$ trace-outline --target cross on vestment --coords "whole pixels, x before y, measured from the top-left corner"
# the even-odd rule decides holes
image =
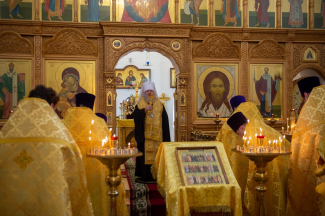
[[[165,108],[165,101],[171,100],[170,99],[170,97],[165,97],[165,93],[161,93],[163,94],[158,98],[162,101],[162,103],[164,106]]]

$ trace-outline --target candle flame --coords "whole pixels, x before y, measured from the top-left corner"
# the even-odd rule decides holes
[[[245,136],[246,132],[246,130],[244,133]]]
[[[281,128],[284,129],[284,127]]]
[[[92,120],[92,124],[94,124],[94,120]]]
[[[112,131],[112,128],[110,128],[110,131]]]
[[[91,140],[91,137],[89,137],[89,140]]]
[[[276,143],[278,143],[278,140],[276,140]]]
[[[88,132],[91,134],[91,131]]]
[[[260,127],[260,131],[262,134],[262,129]]]
[[[283,136],[284,138],[285,140],[285,135]]]
[[[255,134],[255,137],[257,137],[257,134]]]
[[[248,141],[248,145],[249,143],[251,141]]]
[[[249,137],[249,140],[251,140],[251,137]]]
[[[271,144],[271,140],[269,140],[269,144]]]
[[[249,120],[246,121],[249,123]]]
[[[105,140],[108,141],[108,137],[106,135]]]
[[[115,134],[112,136],[115,137]]]

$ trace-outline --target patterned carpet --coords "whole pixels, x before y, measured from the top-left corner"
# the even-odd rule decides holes
[[[136,163],[135,159],[129,159],[125,164],[125,172],[122,174],[126,175],[130,189],[130,216],[152,216],[150,215],[159,216],[166,216],[166,207],[165,202],[163,198],[159,193],[157,189],[157,184],[143,184],[135,182],[136,177],[135,176],[135,163]]]

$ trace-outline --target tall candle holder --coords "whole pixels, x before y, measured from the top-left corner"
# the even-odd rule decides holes
[[[256,170],[254,174],[254,179],[256,183],[257,181],[257,185],[255,188],[257,191],[257,216],[265,216],[266,214],[266,210],[264,202],[264,194],[267,190],[267,188],[265,184],[268,180],[269,177],[267,171],[266,173],[266,168],[267,164],[277,157],[279,156],[292,154],[291,153],[293,152],[271,153],[254,153],[238,151],[237,149],[232,149],[232,151],[236,152],[236,153],[244,155],[249,158],[249,160],[253,161],[256,166]]]
[[[130,158],[138,157],[144,155],[140,152],[134,154],[112,155],[101,155],[87,154],[88,157],[93,157],[97,159],[103,164],[108,167],[109,171],[109,175],[106,178],[106,183],[109,187],[109,190],[108,195],[111,197],[110,202],[110,206],[109,215],[112,216],[117,216],[116,203],[116,198],[119,194],[117,188],[120,184],[121,183],[121,179],[117,172],[120,167],[120,165],[124,163]]]
[[[221,121],[220,118],[219,114],[216,114],[216,120],[213,121],[216,123],[217,127],[217,131],[219,131],[219,125]]]

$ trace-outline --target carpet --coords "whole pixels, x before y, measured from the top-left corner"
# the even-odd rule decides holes
[[[157,184],[143,184],[136,182],[135,171],[135,166],[136,160],[132,158],[125,163],[125,170],[122,174],[126,176],[130,189],[130,216],[152,216],[150,215],[159,216],[166,216],[166,206],[165,202],[163,198],[160,194],[157,189]]]

